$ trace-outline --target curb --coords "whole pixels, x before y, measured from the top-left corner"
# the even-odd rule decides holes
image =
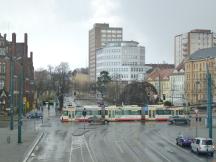
[[[36,146],[40,141],[44,134],[44,132],[42,132],[38,135],[37,136],[33,142],[29,147],[30,148],[29,151],[28,150],[25,154],[24,160],[23,158],[22,162],[27,162],[27,161],[29,158],[31,154],[35,148]]]

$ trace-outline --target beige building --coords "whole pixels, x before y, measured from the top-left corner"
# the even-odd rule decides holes
[[[171,101],[171,95],[172,95],[171,91],[170,76],[173,72],[174,69],[172,68],[166,69],[168,68],[164,69],[160,69],[158,68],[156,69],[148,75],[147,82],[151,83],[156,89],[158,93],[158,94],[162,100],[167,100]]]
[[[109,27],[109,24],[107,24],[95,23],[93,27],[89,32],[89,73],[90,81],[96,81],[96,49],[103,47],[104,47],[107,42],[109,42],[122,41],[123,37],[122,28],[118,27]]]
[[[184,59],[189,57],[191,54],[200,49],[215,47],[216,47],[216,33],[211,32],[211,30],[196,29],[186,33],[175,36],[174,49],[174,58],[175,66],[178,66]]]
[[[185,93],[187,101],[191,105],[202,104],[206,104],[207,98],[207,83],[206,74],[207,74],[206,70],[207,64],[212,77],[212,92],[213,100],[215,103],[216,89],[215,91],[216,83],[216,69],[215,71],[216,63],[216,47],[213,48],[203,49],[202,49],[192,54],[189,59],[185,62]]]

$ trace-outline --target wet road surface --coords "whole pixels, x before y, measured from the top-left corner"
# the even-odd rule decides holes
[[[90,125],[86,123],[86,128],[84,132],[84,123],[64,123],[60,122],[59,117],[56,116],[53,110],[45,115],[43,123],[37,126],[37,128],[45,132],[45,134],[27,162],[184,162],[202,162],[209,161],[213,162],[216,158],[203,155],[199,156],[191,152],[189,148],[183,148],[176,146],[175,139],[179,132],[185,132],[188,134],[194,135],[195,130],[194,126],[171,126],[166,123],[148,122],[145,123],[137,122],[110,123],[109,125]],[[201,128],[198,132],[201,133]]]

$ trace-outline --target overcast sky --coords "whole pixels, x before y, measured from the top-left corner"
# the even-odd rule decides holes
[[[164,61],[170,63],[174,63],[174,37],[175,35],[187,32],[193,29],[210,29],[216,32],[216,0],[0,0],[0,33],[7,33],[9,41],[11,38],[11,32],[17,32],[17,42],[23,42],[24,32],[28,33],[28,38],[29,52],[34,51],[34,63],[35,69],[42,68],[47,68],[47,65],[57,65],[61,62],[68,62],[71,68],[88,67],[88,32],[92,27],[94,23],[108,23],[114,27],[123,27],[123,40],[134,40],[140,42],[140,45],[146,46],[146,63],[160,63]]]

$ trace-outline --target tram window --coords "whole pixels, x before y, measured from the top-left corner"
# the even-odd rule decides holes
[[[170,115],[171,114],[171,110],[156,110],[156,114],[159,115]]]
[[[131,115],[141,115],[141,110],[132,110],[130,114]]]
[[[124,110],[122,114],[125,115],[130,115],[130,110]]]
[[[82,116],[82,111],[77,111],[75,112],[76,116]]]
[[[123,113],[120,111],[116,110],[115,113],[117,115],[121,115]]]
[[[171,114],[172,112],[172,116],[174,116],[174,111],[172,109]]]
[[[164,115],[171,115],[171,110],[164,110]]]
[[[183,110],[179,110],[179,115],[183,115]]]
[[[97,113],[96,111],[94,115],[102,115],[101,111],[102,113],[102,110],[98,110]],[[105,115],[108,115],[108,110],[105,110]]]
[[[87,113],[87,115],[92,115],[92,111],[86,111]]]
[[[68,111],[64,111],[63,114],[65,116],[69,115],[68,114]]]

